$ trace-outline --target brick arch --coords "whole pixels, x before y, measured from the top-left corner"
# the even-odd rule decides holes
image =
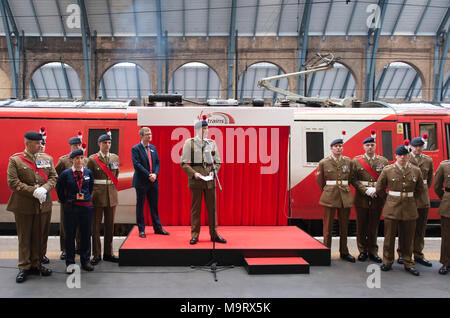
[[[335,63],[337,63],[342,65],[349,71],[351,75],[354,79],[355,83],[355,87],[357,88],[360,79],[358,78],[357,74],[353,69],[352,67],[347,64],[347,63],[340,60],[339,61]]]

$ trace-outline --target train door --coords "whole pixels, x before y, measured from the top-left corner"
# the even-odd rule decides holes
[[[424,153],[432,158],[434,162],[435,168],[436,168],[446,155],[447,149],[445,149],[444,144],[446,147],[445,134],[445,128],[441,119],[421,118],[419,119],[415,119],[413,125],[413,131],[412,138],[419,137],[423,136],[424,133],[428,134],[428,140]]]
[[[377,148],[376,153],[387,158],[391,163],[394,159],[394,152],[396,145],[397,136],[395,135],[398,133],[396,123],[385,122],[381,122],[376,124],[376,138]]]

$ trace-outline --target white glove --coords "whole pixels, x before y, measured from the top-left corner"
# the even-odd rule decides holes
[[[373,187],[368,187],[365,193],[367,193],[365,194],[373,198],[376,197],[376,189]]]
[[[45,188],[41,187],[38,188],[34,190],[33,196],[39,200],[42,205],[43,201],[44,203],[46,199],[47,190]]]

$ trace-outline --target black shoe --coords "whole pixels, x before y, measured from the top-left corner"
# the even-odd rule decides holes
[[[421,274],[415,269],[417,268],[406,268],[404,269],[410,273],[415,276],[419,276]]]
[[[44,255],[43,257],[42,255],[41,263],[44,264],[49,264],[49,262],[50,262],[48,258]]]
[[[103,260],[106,261],[110,262],[117,263],[119,262],[119,258],[114,255],[103,255]]]
[[[142,238],[146,238],[146,235],[144,231],[140,231],[142,232],[139,232],[139,237]]]
[[[398,264],[404,264],[403,259],[402,257],[399,257],[397,261]]]
[[[448,272],[449,267],[444,265],[439,269],[439,274],[444,275],[446,275]]]
[[[167,232],[161,228],[160,230],[156,231],[155,230],[155,234],[164,235],[171,235],[169,234],[171,233]]]
[[[363,252],[361,253],[360,253],[358,257],[358,261],[363,262],[367,260],[368,256],[368,254],[364,252]]]
[[[376,254],[369,254],[369,259],[377,263],[382,263],[382,259]]]
[[[356,262],[355,258],[351,255],[349,254],[344,254],[346,255],[341,255],[340,258],[344,260],[349,262],[354,263]]]
[[[392,268],[392,266],[386,264],[382,264],[380,267],[381,270],[387,272],[385,271],[390,271]]]
[[[192,245],[196,245],[194,244],[198,243],[198,238],[193,238],[190,240],[190,244]]]
[[[60,256],[60,259],[63,260],[67,259],[66,258],[66,252],[64,251],[63,250]]]
[[[28,272],[27,270],[20,270],[17,276],[16,277],[16,283],[21,283],[25,281],[27,276]]]
[[[419,259],[414,259],[415,262],[420,264],[424,266],[431,267],[432,267],[432,263],[429,261],[423,258],[417,258]]]
[[[227,241],[218,235],[214,238],[211,238],[211,241],[219,243],[225,244]]]
[[[80,267],[84,270],[87,271],[94,271],[94,266],[88,263],[89,264],[84,264]]]
[[[36,275],[40,275],[45,277],[46,276],[50,276],[52,274],[52,270],[47,268],[43,266],[42,265],[39,269],[37,268],[31,268],[29,272],[31,274]]]
[[[90,263],[95,266],[96,265],[101,261],[101,257],[99,256],[95,256],[91,259]]]

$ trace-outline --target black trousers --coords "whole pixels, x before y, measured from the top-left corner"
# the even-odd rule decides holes
[[[83,266],[90,262],[91,246],[91,233],[93,213],[93,207],[80,206],[68,203],[64,205],[64,228],[66,236],[66,265],[75,264],[75,239],[77,227],[78,226],[80,230],[80,262]]]
[[[158,231],[162,229],[161,221],[160,221],[158,208],[159,188],[158,184],[155,181],[155,183],[143,188],[135,188],[136,192],[137,201],[136,206],[136,222],[138,226],[140,232],[145,231],[144,206],[146,197],[148,202],[154,231]]]

